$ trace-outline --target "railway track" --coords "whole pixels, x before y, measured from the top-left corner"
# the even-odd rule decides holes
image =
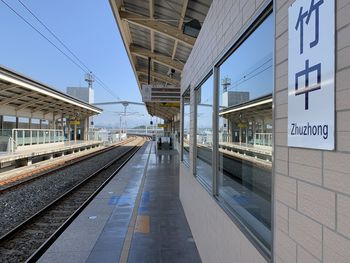
[[[137,144],[130,149],[125,150],[124,152],[102,167],[88,176],[88,177],[53,201],[31,217],[0,237],[0,262],[35,262],[67,227],[82,210],[97,194],[118,172],[137,151],[146,140],[139,138]]]
[[[66,168],[84,160],[86,160],[103,153],[107,152],[124,145],[135,139],[131,138],[124,141],[118,144],[101,149],[85,155],[68,160],[57,163],[53,166],[44,167],[40,171],[33,174],[32,173],[28,174],[24,173],[14,177],[10,179],[2,180],[0,182],[0,193],[3,193],[7,191],[15,189],[15,188],[35,180],[43,176],[47,176],[53,173]]]

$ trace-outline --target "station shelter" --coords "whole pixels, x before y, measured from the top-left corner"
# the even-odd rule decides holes
[[[45,145],[62,144],[65,142],[88,141],[89,121],[89,117],[95,115],[100,114],[102,110],[89,104],[32,79],[24,76],[9,69],[2,67],[0,69],[0,152],[15,152],[21,149],[34,149]]]
[[[164,129],[179,141],[177,147],[180,157],[180,199],[202,261],[208,262],[348,262],[350,257],[350,190],[350,156],[349,131],[350,107],[349,99],[350,65],[350,1],[256,0],[212,0],[154,1],[109,0],[142,96],[150,114],[162,118],[169,125]]]

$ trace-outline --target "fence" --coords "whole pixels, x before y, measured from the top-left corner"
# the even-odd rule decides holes
[[[34,145],[52,143],[63,142],[65,141],[64,132],[63,130],[43,129],[12,129],[11,133],[11,137],[8,138],[8,151],[13,152],[15,151],[17,147],[22,146]]]

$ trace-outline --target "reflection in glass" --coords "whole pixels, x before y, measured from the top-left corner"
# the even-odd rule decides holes
[[[271,14],[227,59],[220,67],[220,74],[221,78],[219,90],[219,125],[218,129],[219,145],[219,195],[228,205],[234,213],[266,247],[270,249],[271,237],[271,195],[272,151],[272,85],[273,81],[272,68],[273,26],[273,19]]]
[[[190,132],[190,89],[188,88],[183,95],[183,109],[184,113],[183,124],[183,161],[189,164],[189,152]]]
[[[196,104],[197,110],[196,123],[197,127],[196,148],[196,175],[203,179],[206,184],[211,187],[212,185],[212,168],[211,170],[212,162],[212,137],[213,139],[212,130],[213,127],[212,122],[213,105],[212,107],[213,99],[213,78],[211,75],[196,91]]]

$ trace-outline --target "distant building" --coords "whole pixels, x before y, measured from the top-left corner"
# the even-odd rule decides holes
[[[234,91],[225,91],[223,94],[223,105],[224,107],[228,107],[236,105],[249,101],[250,95],[250,93],[248,92]]]
[[[92,88],[84,87],[67,87],[67,94],[79,99],[83,101],[91,104],[94,103],[94,91]]]
[[[224,100],[222,102],[224,107],[228,107],[236,105],[249,101],[250,96],[249,92],[237,91],[229,91],[231,84],[231,79],[227,77],[226,77],[221,80],[221,84],[223,89],[222,99]]]
[[[94,103],[94,90],[90,87],[67,87],[66,93],[69,95],[74,97],[87,103],[92,104]],[[94,126],[93,117],[89,117],[89,119],[87,124],[87,128],[89,131],[89,128],[94,128]],[[79,129],[78,132],[80,132]]]

